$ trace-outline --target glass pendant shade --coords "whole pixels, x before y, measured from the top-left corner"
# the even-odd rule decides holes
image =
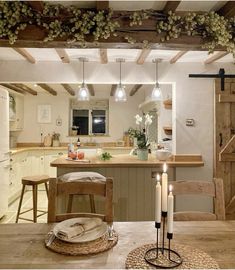
[[[121,83],[117,86],[115,93],[115,101],[118,102],[125,102],[127,100],[125,88]]]
[[[78,92],[78,94],[77,99],[81,101],[88,101],[90,97],[89,95],[89,91],[85,83],[82,83],[82,84],[79,89]]]
[[[162,99],[162,94],[159,83],[158,82],[158,67],[159,59],[156,59],[153,61],[156,65],[156,76],[155,74],[156,78],[155,77],[156,82],[155,85],[152,91],[151,98],[151,100],[156,101],[161,101]]]
[[[151,96],[151,100],[157,101],[161,101],[162,99],[162,94],[159,83],[156,83],[156,84],[153,89],[152,92]]]
[[[123,61],[124,63],[124,59],[117,59],[117,62],[119,62],[120,74],[119,73],[120,77],[120,80],[118,85],[117,86],[115,93],[115,101],[118,102],[125,102],[127,99],[126,90],[125,92],[125,87],[126,86],[122,85],[122,80],[121,76],[122,74],[121,65]]]
[[[90,98],[90,96],[88,88],[84,81],[85,71],[84,62],[87,60],[84,58],[80,58],[80,60],[82,63],[82,75],[83,79],[82,84],[79,89],[77,93],[77,100],[84,101],[88,101]]]

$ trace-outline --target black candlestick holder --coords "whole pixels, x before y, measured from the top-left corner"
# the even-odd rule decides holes
[[[155,222],[155,227],[157,231],[156,242],[156,246],[153,248],[147,250],[144,257],[145,261],[149,264],[156,267],[157,268],[161,268],[168,269],[173,268],[178,266],[183,263],[181,262],[183,261],[180,255],[175,250],[171,249],[171,241],[173,238],[173,233],[167,233],[166,239],[167,237],[168,241],[168,247],[165,247],[165,232],[166,222],[167,212],[162,212],[162,224],[163,222],[162,231],[162,243],[163,244],[159,245],[159,235],[161,227],[161,223],[159,223]]]

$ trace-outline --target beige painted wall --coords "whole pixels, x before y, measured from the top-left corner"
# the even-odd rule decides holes
[[[205,163],[205,167],[199,168],[177,169],[177,179],[190,180],[211,180],[213,176],[213,121],[214,79],[192,79],[188,78],[188,73],[218,73],[219,68],[225,68],[226,73],[234,73],[234,65],[221,63],[206,65],[199,63],[177,63],[173,65],[166,63],[162,63],[159,68],[159,79],[160,83],[173,83],[173,97],[174,101],[173,112],[173,127],[175,131],[175,151],[179,154],[201,154]],[[0,81],[11,81],[34,82],[32,81],[75,83],[81,81],[81,68],[79,63],[74,62],[68,65],[47,62],[34,65],[24,62],[3,62],[0,63]],[[115,62],[104,65],[89,63],[87,65],[87,83],[101,83],[108,84],[117,83],[118,79],[118,67]],[[126,63],[123,66],[123,81],[127,83],[145,83],[150,84],[154,82],[155,72],[154,67],[152,63],[147,63],[143,65],[138,65],[131,63]],[[211,200],[199,200],[196,204],[193,198],[186,200],[177,200],[177,208],[185,209],[190,208],[199,208],[205,210],[211,209],[212,205]],[[186,118],[193,118],[195,121],[195,127],[186,127],[185,122]]]
[[[40,93],[37,97],[29,95],[25,96],[24,130],[19,135],[18,142],[40,142],[40,134],[42,130],[43,136],[49,133],[51,134],[53,131],[61,133],[61,142],[69,142],[70,137],[68,137],[69,117],[70,112],[69,105],[71,97],[65,93],[58,93],[58,95],[54,97],[46,93]],[[95,88],[96,98],[109,98],[109,136],[102,137],[98,136],[92,138],[93,141],[100,142],[112,142],[123,138],[123,133],[128,130],[129,127],[135,125],[134,114],[139,113],[138,108],[139,103],[141,103],[144,98],[144,91],[139,91],[134,97],[128,98],[127,103],[116,103],[113,97],[109,97],[106,93],[110,93],[111,85],[96,85]],[[37,106],[43,104],[47,104],[51,105],[52,113],[52,122],[49,124],[41,124],[37,123]],[[62,120],[62,126],[56,126],[56,120],[59,116]],[[80,139],[85,142],[92,139],[83,135]],[[77,138],[70,138],[75,142]]]

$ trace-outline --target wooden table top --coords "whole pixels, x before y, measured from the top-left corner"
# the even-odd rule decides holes
[[[55,253],[47,249],[44,245],[44,237],[53,225],[51,224],[0,224],[0,268],[70,268],[91,268],[95,269],[100,268],[125,268],[125,261],[128,254],[133,249],[146,243],[153,243],[156,233],[153,222],[114,222],[114,228],[119,234],[119,239],[118,243],[112,250],[93,256],[88,257],[66,256]],[[217,261],[221,268],[235,268],[235,221],[208,221],[204,222],[175,222],[175,228],[174,239],[175,243],[179,243],[192,246],[195,248],[200,249],[206,252]]]
[[[74,161],[67,160],[65,156],[57,159],[49,164],[53,167],[70,168],[86,167],[84,168],[93,167],[91,168],[98,167],[102,167],[100,168],[107,167],[150,167],[150,168],[163,165],[165,161],[160,161],[156,159],[153,155],[149,155],[149,157],[147,161],[138,160],[137,156],[133,156],[126,154],[121,154],[119,155],[114,155],[111,159],[107,161],[103,161],[96,157],[88,157],[90,163],[85,163]],[[170,167],[197,167],[204,166],[204,162],[202,161],[202,157],[199,155],[176,155],[166,161],[167,165]]]

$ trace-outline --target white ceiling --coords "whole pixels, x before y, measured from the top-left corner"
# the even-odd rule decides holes
[[[165,6],[167,1],[152,1],[144,0],[146,1],[138,0],[130,0],[126,1],[120,0],[109,0],[109,7],[113,9],[114,10],[136,10],[149,9],[162,10]],[[189,1],[182,0],[177,9],[177,11],[206,11],[217,10],[225,4],[225,1],[215,1],[211,0],[207,1],[197,1],[193,0]],[[82,8],[95,8],[96,6],[96,1],[68,1],[64,0],[66,1],[47,1],[53,4],[57,4],[59,3],[65,6],[73,5]]]
[[[124,58],[126,62],[136,62],[142,50],[138,49],[107,49],[108,62],[116,62],[116,58]],[[26,48],[27,52],[33,57],[35,58],[36,62],[45,61],[52,61],[61,62],[61,60],[57,53],[55,49],[47,48]],[[69,57],[70,61],[77,61],[81,57],[86,57],[91,62],[100,62],[100,53],[99,49],[65,49],[65,50]],[[178,60],[178,62],[203,62],[209,57],[210,57],[214,54],[208,56],[208,52],[204,51],[189,51]],[[169,61],[180,51],[176,50],[152,50],[148,56],[145,62],[152,62],[153,59],[158,58],[162,59],[164,61]],[[0,61],[26,61],[26,59],[14,50],[11,48],[0,48]],[[226,62],[230,63],[234,62],[232,54],[230,54],[216,61],[222,62]],[[217,52],[213,53],[216,54]]]

